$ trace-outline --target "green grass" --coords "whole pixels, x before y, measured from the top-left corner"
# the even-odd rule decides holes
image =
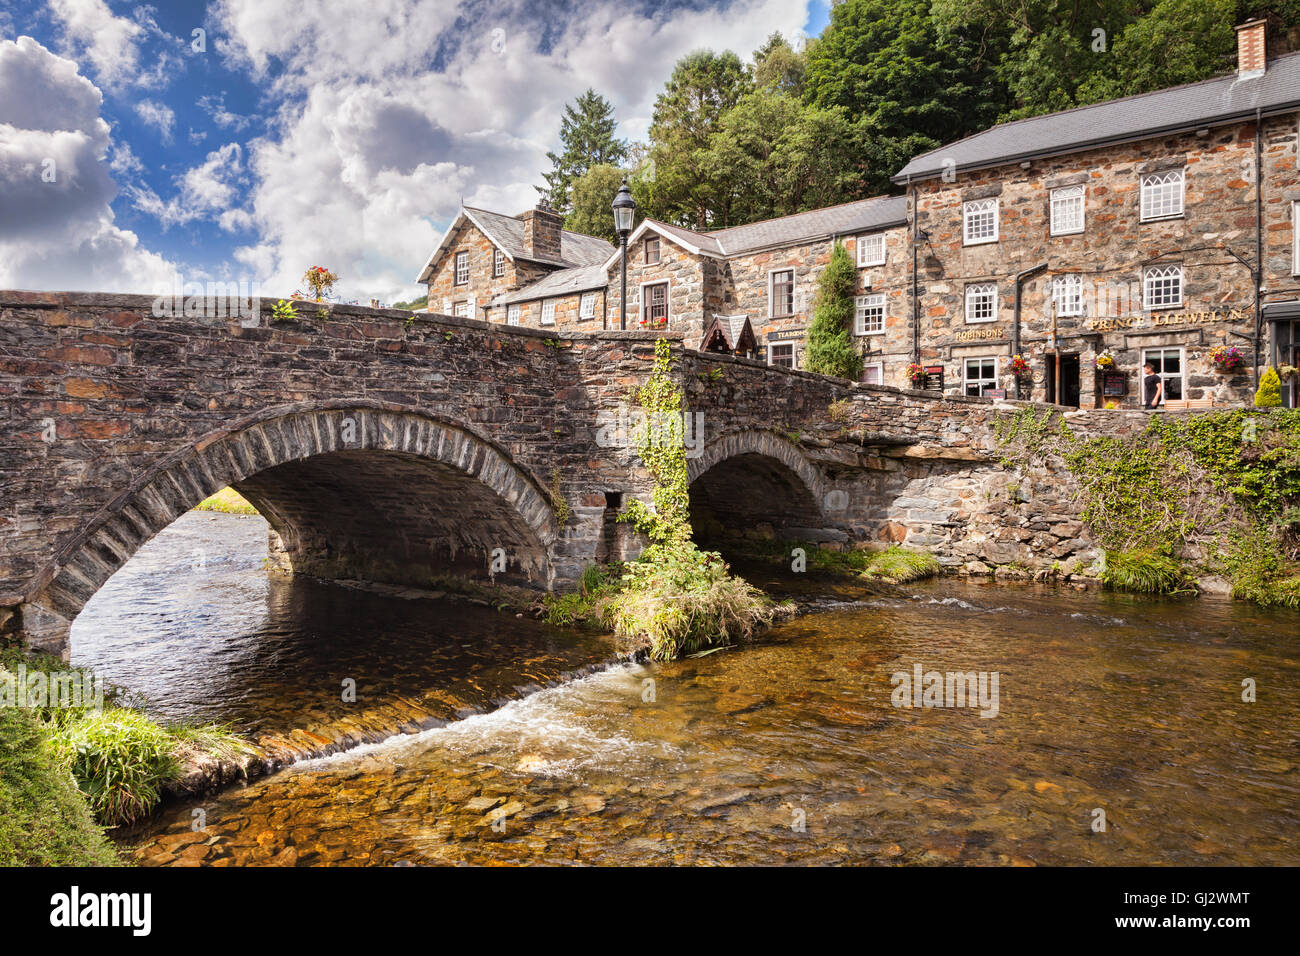
[[[1194,586],[1190,581],[1186,565],[1179,560],[1156,550],[1132,549],[1124,551],[1105,551],[1104,567],[1099,577],[1106,587],[1116,590],[1138,593],[1165,594],[1194,593]]]
[[[914,581],[934,576],[940,573],[941,567],[937,559],[930,553],[906,550],[898,546],[892,546],[885,550],[871,554],[869,563],[862,573],[863,578],[897,584]]]
[[[259,513],[255,507],[232,488],[224,488],[200,503],[194,510],[244,515],[258,515]]]
[[[46,728],[32,711],[23,708],[0,707],[0,866],[109,866],[121,863],[67,769],[59,764],[47,745]]]

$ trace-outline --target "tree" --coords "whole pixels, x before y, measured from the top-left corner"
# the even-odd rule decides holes
[[[778,31],[772,34],[762,47],[754,53],[754,84],[756,89],[766,89],[798,96],[802,94],[808,60],[803,52],[796,51]]]
[[[854,125],[839,108],[826,109],[810,106],[786,92],[765,88],[746,95],[722,117],[718,130],[710,136],[708,149],[701,154],[700,166],[717,191],[725,184],[734,190],[726,199],[728,225],[742,224],[835,204],[859,196],[861,181]]]
[[[701,50],[687,55],[677,62],[664,91],[657,97],[650,127],[651,153],[647,175],[649,216],[696,229],[706,229],[730,222],[729,206],[733,191],[733,178],[724,171],[715,169],[707,176],[705,164],[711,136],[719,129],[723,115],[753,88],[751,75],[736,53]]]
[[[810,371],[856,380],[862,376],[863,358],[850,338],[850,324],[853,318],[857,271],[851,256],[841,242],[835,242],[829,261],[820,278],[818,296],[813,317],[808,329],[806,369]]]
[[[989,126],[1011,103],[1004,84],[998,81],[994,68],[1006,43],[1005,35],[958,29],[941,34],[927,4],[909,0],[845,0],[833,7],[830,24],[809,51],[804,87],[806,100],[814,106],[839,107],[857,120],[865,179],[876,193],[890,190],[889,177],[914,155]]]
[[[605,164],[596,164],[572,182],[571,193],[571,208],[565,222],[565,228],[572,231],[605,238],[615,243],[619,241],[614,222],[612,204],[626,172],[616,166]]]
[[[543,174],[547,186],[536,187],[556,211],[568,212],[571,201],[570,191],[573,181],[596,165],[616,165],[625,161],[628,154],[628,143],[613,136],[616,126],[612,105],[591,88],[565,107],[560,130],[562,153],[548,152],[547,157],[552,163],[552,170]]]

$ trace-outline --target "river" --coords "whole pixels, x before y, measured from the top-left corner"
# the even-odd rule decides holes
[[[981,584],[952,579],[874,590],[792,576],[759,582],[814,604],[813,610],[770,630],[759,644],[662,665],[617,663],[608,640],[450,599],[399,599],[316,582],[268,580],[262,568],[266,525],[258,518],[191,513],[151,542],[96,595],[73,626],[72,659],[143,695],[160,717],[219,720],[251,733],[335,721],[392,697],[418,701],[441,725],[294,766],[209,798],[166,806],[155,820],[117,836],[141,865],[367,865],[541,863],[646,864],[1298,864],[1300,613],[1264,610],[1213,598],[1177,601],[1038,586]],[[894,674],[913,674],[920,670],[987,675],[986,706],[896,707]],[[355,681],[356,701],[343,700],[346,681]],[[1241,699],[1248,679],[1258,699]]]

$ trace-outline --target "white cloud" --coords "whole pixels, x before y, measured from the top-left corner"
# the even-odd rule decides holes
[[[172,109],[163,104],[156,101],[146,99],[139,101],[135,104],[135,112],[142,122],[149,126],[157,128],[164,143],[170,143],[172,139],[172,131],[175,121],[175,115]]]
[[[223,128],[238,132],[248,127],[252,121],[252,117],[237,114],[227,109],[224,100],[224,93],[214,95],[207,95],[200,97],[197,101],[197,105],[208,113],[216,124]]]
[[[324,263],[342,274],[341,292],[356,299],[406,297],[431,250],[462,199],[513,214],[535,203],[547,150],[555,146],[562,106],[591,86],[612,101],[625,138],[644,138],[655,99],[677,58],[698,47],[731,48],[746,58],[774,29],[793,36],[806,20],[806,7],[783,0],[735,0],[726,8],[647,13],[611,0],[591,0],[566,6],[563,15],[522,0],[456,5],[443,0],[375,0],[359,18],[345,0],[324,0],[315,15],[305,18],[291,0],[216,0],[210,12],[228,66],[253,72],[282,104],[267,136],[249,143],[249,161],[255,180],[251,212],[260,240],[236,253],[240,261],[261,271],[264,289],[293,289],[307,266]],[[439,58],[439,73],[428,65],[432,56]]]
[[[169,282],[175,267],[160,256],[140,247],[136,234],[116,226],[110,205],[117,192],[110,170],[132,175],[139,162],[127,147],[114,150],[111,168],[107,159],[111,146],[109,126],[100,115],[102,96],[98,88],[79,73],[75,63],[54,54],[26,35],[16,41],[0,40],[0,197],[0,287],[124,291],[146,291]]]
[[[136,208],[158,219],[164,229],[198,220],[214,220],[230,231],[245,227],[250,220],[247,212],[233,207],[246,193],[242,147],[236,143],[230,143],[207,154],[204,162],[176,178],[177,194],[165,202],[150,188],[142,184],[132,184],[127,188]]]
[[[104,0],[49,0],[50,9],[62,26],[65,39],[72,48],[83,51],[100,83],[113,88],[123,86],[135,79],[139,71],[139,45],[146,35],[146,28],[136,21],[114,15]]]

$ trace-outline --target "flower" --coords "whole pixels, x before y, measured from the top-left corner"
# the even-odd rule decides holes
[[[1223,373],[1233,372],[1246,366],[1246,358],[1244,352],[1236,346],[1226,346],[1220,345],[1211,349],[1209,353],[1210,360],[1217,370]]]
[[[1017,354],[1012,357],[1010,364],[1010,372],[1016,377],[1029,374],[1031,371],[1030,363],[1021,354]]]
[[[924,379],[925,375],[924,367],[917,363],[911,363],[907,366],[906,373],[908,378],[914,382]]]
[[[1115,358],[1111,352],[1108,350],[1102,352],[1096,357],[1095,366],[1097,370],[1106,371],[1112,370],[1115,366]]]

